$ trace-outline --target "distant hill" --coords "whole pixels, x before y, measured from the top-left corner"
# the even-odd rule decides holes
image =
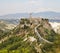
[[[49,11],[45,12],[34,13],[33,16],[37,16],[38,17],[39,16],[47,18],[59,18],[60,17],[60,13],[56,12]]]
[[[28,13],[17,13],[15,14],[11,14],[0,16],[0,19],[20,19],[22,17],[28,17],[29,16]]]
[[[59,19],[60,19],[60,13],[59,12],[48,11],[44,12],[32,13],[32,16],[35,17],[40,17],[49,18],[54,19],[52,18]],[[15,14],[11,14],[0,16],[0,19],[8,19],[6,18],[11,19],[20,19],[22,17],[29,17],[29,13],[17,13]]]

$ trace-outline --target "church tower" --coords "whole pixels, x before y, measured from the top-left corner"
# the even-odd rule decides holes
[[[32,18],[32,13],[30,13],[29,16],[29,18]]]

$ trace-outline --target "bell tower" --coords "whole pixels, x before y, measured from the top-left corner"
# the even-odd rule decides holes
[[[32,18],[32,13],[30,13],[29,16],[29,18]]]

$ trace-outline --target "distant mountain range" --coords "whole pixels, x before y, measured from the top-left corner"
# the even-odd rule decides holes
[[[54,19],[60,19],[60,13],[51,11],[48,11],[44,12],[32,13],[32,16],[35,17],[41,17],[51,19],[49,18]],[[22,17],[29,17],[29,13],[17,13],[15,14],[11,14],[0,16],[0,19],[8,19],[6,18],[11,19],[20,19]]]
[[[52,19],[56,18],[54,19],[60,19],[60,13],[56,12],[48,11],[46,12],[44,12],[34,13],[33,16],[40,17],[38,16],[45,18]]]

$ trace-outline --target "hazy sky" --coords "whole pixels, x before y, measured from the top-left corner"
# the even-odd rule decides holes
[[[60,12],[60,0],[0,0],[0,15],[8,14],[15,13],[28,12],[28,13],[31,12],[36,12],[49,11],[53,11]]]

